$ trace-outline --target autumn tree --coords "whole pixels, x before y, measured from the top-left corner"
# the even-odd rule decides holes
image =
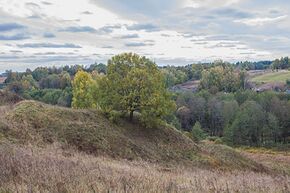
[[[79,71],[78,71],[74,78],[73,83],[73,92],[72,107],[75,108],[89,108],[96,107],[96,102],[94,99],[93,92],[93,88],[95,83],[91,75],[91,74],[88,73],[81,70]]]

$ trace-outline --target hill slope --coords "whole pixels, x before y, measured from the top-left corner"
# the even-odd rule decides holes
[[[33,101],[23,101],[15,105],[12,109],[2,113],[0,121],[0,141],[7,140],[17,144],[30,144],[40,147],[57,142],[61,144],[63,148],[73,148],[93,155],[132,160],[142,160],[150,162],[168,164],[184,164],[210,168],[237,169],[263,170],[263,167],[253,161],[242,156],[231,148],[220,145],[207,145],[199,146],[180,132],[172,128],[164,126],[150,129],[144,128],[138,124],[133,124],[123,121],[118,125],[112,123],[99,112],[94,110],[76,110],[47,105]]]

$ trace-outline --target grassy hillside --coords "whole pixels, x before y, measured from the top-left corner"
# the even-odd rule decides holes
[[[259,75],[256,76],[251,79],[252,82],[261,83],[266,83],[281,82],[285,83],[287,79],[290,79],[290,71],[279,71],[277,72],[269,72]]]
[[[174,164],[182,164],[210,168],[235,169],[263,170],[263,167],[250,160],[243,157],[232,149],[221,145],[217,146],[208,145],[207,147],[197,145],[192,140],[173,128],[165,126],[161,126],[158,128],[145,128],[136,123],[133,124],[123,121],[118,125],[112,123],[100,113],[94,110],[76,110],[46,105],[42,103],[31,101],[24,101],[15,105],[12,109],[2,113],[0,121],[0,132],[3,139],[8,139],[18,144],[31,144],[37,146],[46,146],[47,144],[60,143],[63,148],[69,147],[90,154],[130,160],[141,160],[155,163]]]
[[[238,152],[227,146],[210,143],[196,144],[180,132],[168,126],[161,126],[157,128],[144,128],[137,123],[130,123],[123,121],[117,125],[111,122],[99,112],[95,110],[76,110],[48,105],[33,101],[23,101],[11,106],[0,106],[0,163],[0,192],[101,192],[286,192],[290,190],[289,184],[289,177],[275,167],[276,159],[263,160],[264,165],[259,164],[254,160],[262,160],[254,156]],[[281,162],[283,167],[288,167],[287,162]]]

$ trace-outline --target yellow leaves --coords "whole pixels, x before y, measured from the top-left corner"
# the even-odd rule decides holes
[[[73,81],[73,98],[72,107],[75,108],[89,108],[96,107],[96,102],[94,101],[93,92],[92,88],[93,88],[95,82],[94,81],[91,75],[91,74],[88,73],[83,71],[79,71],[75,76],[74,80]]]

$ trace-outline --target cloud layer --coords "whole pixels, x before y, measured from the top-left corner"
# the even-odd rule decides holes
[[[218,59],[222,59],[230,61],[251,60],[264,60],[284,56],[290,54],[290,4],[282,0],[157,0],[148,0],[144,1],[126,0],[122,1],[116,0],[51,0],[47,1],[39,0],[25,0],[21,1],[11,0],[7,1],[0,1],[0,43],[1,47],[0,62],[0,72],[8,69],[23,70],[27,67],[34,68],[40,65],[88,64],[97,62],[104,62],[113,55],[123,52],[136,52],[152,59],[160,65],[182,65],[194,62],[212,61]]]

